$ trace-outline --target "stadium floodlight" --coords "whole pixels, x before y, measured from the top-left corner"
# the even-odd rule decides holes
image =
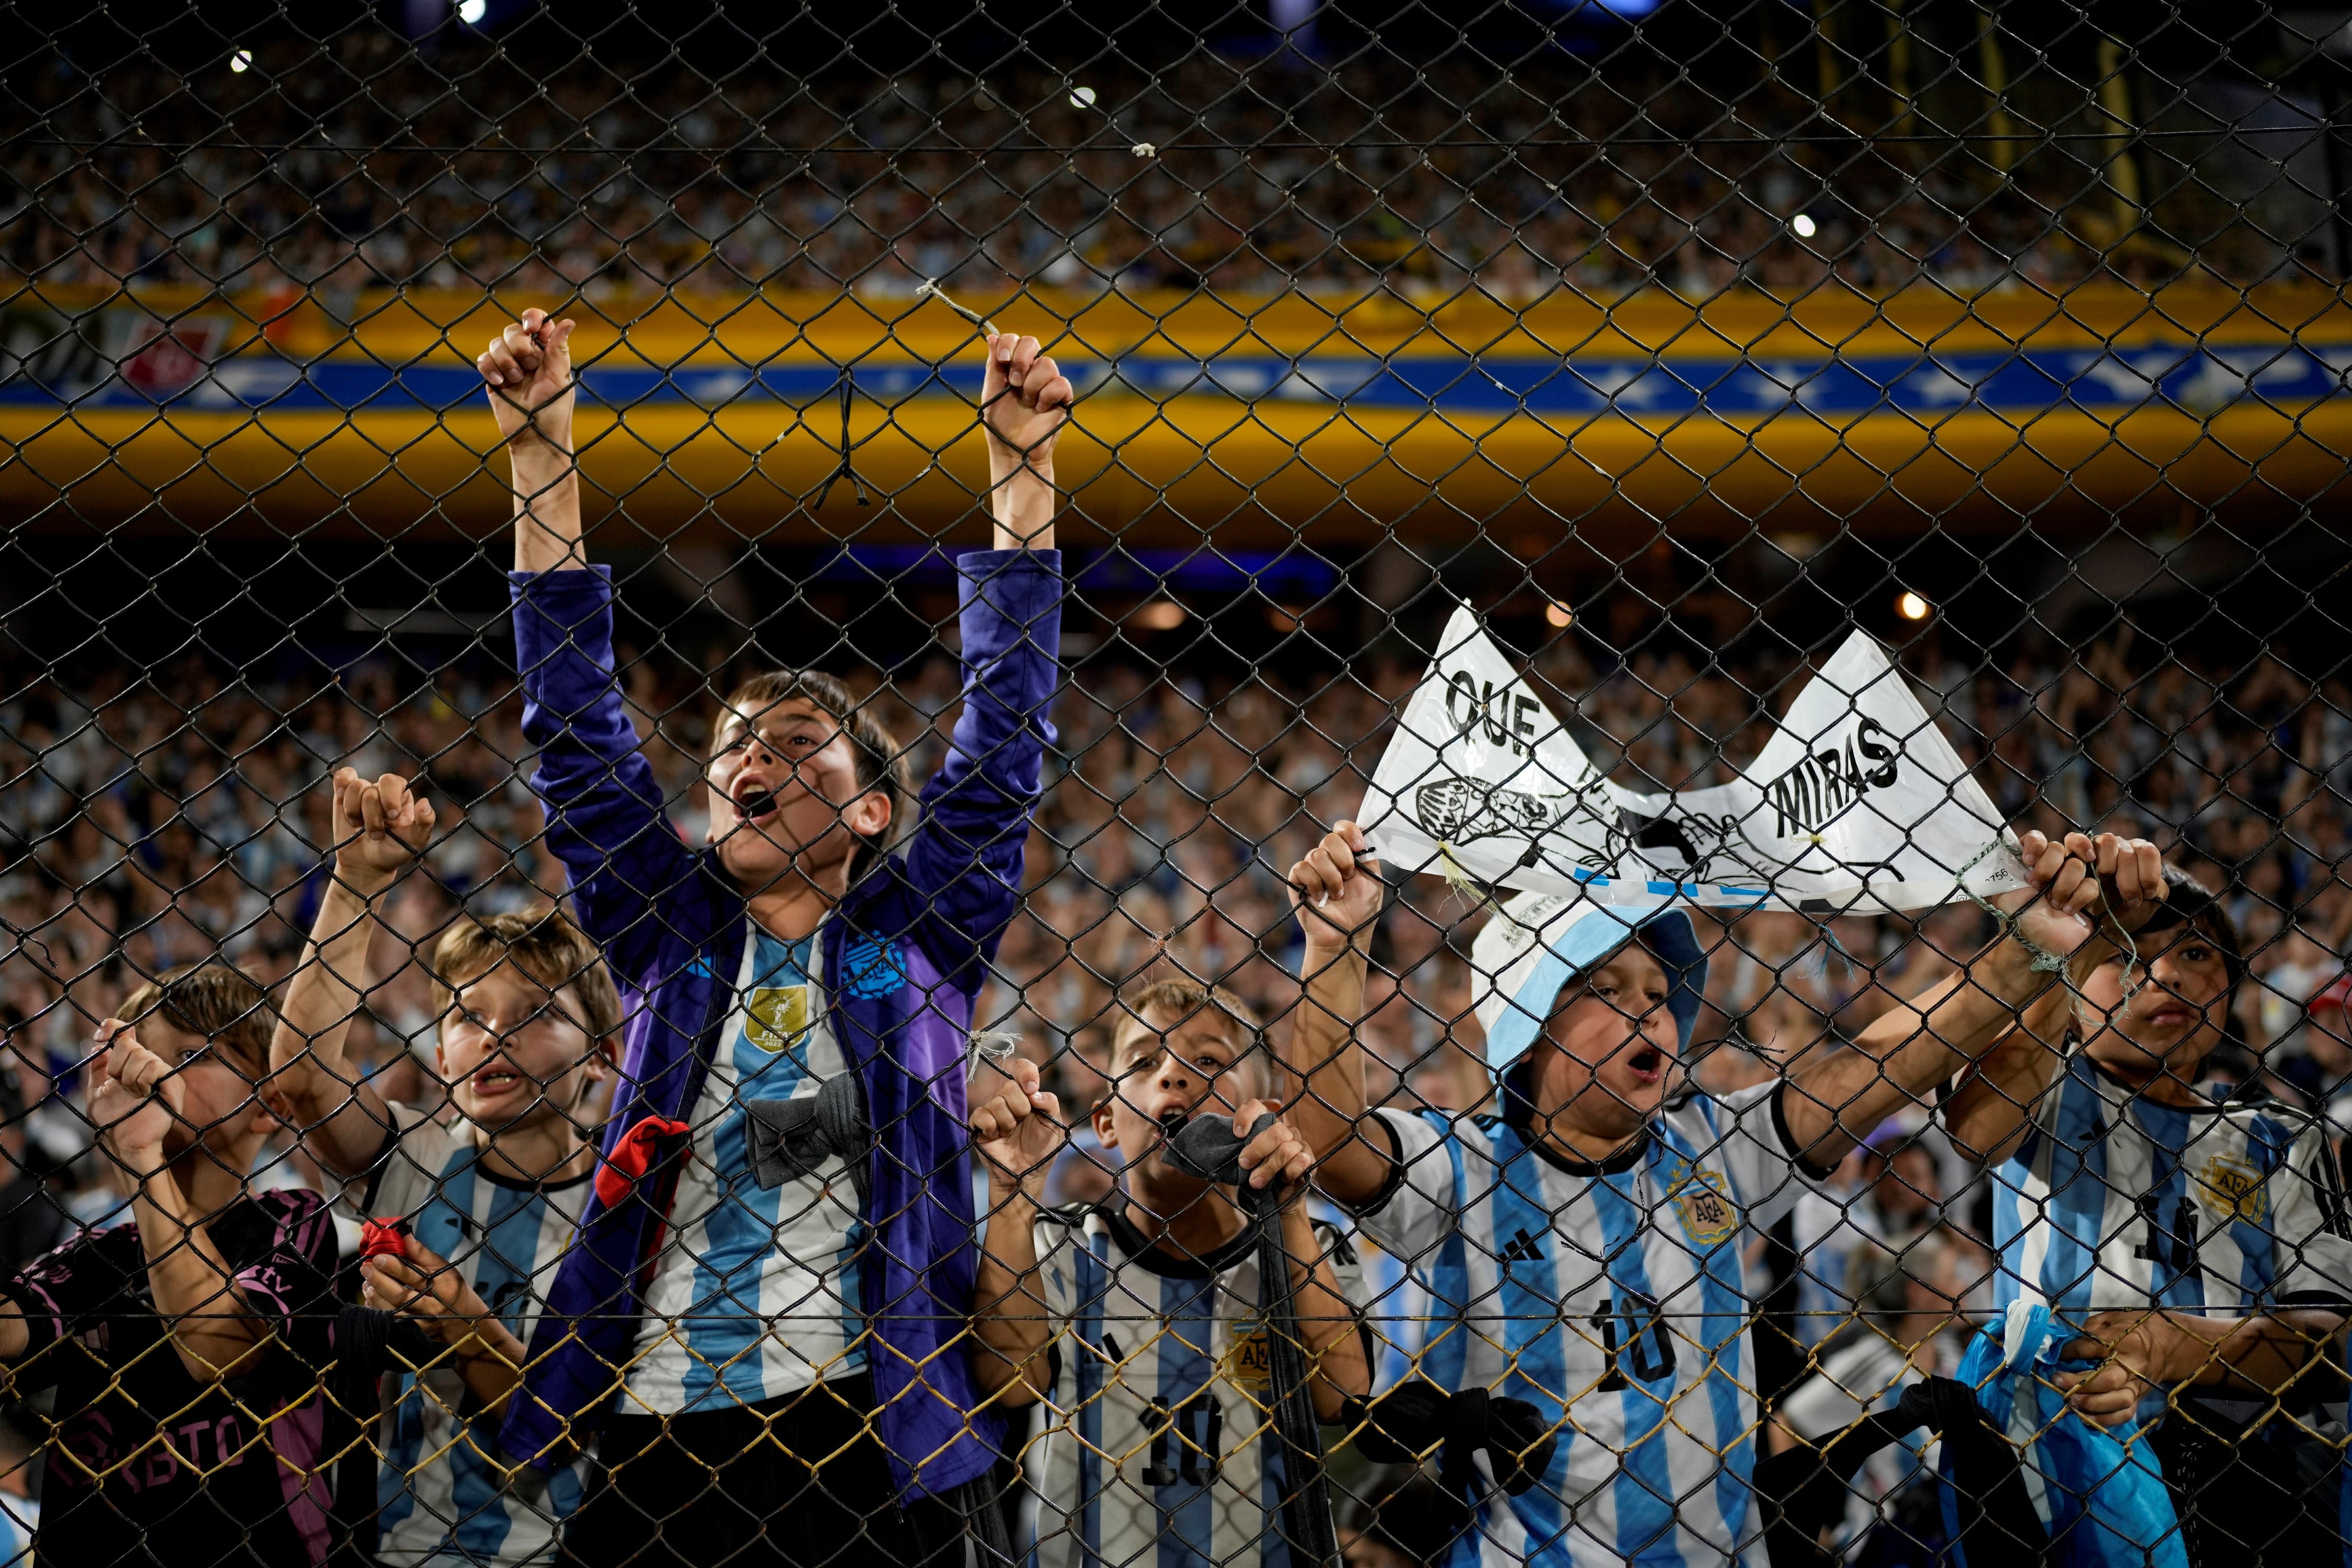
[[[486,18],[488,8],[488,0],[460,0],[456,8],[458,19],[467,26],[478,26]]]
[[[238,49],[233,54],[229,61],[229,68],[233,73],[241,74],[250,69],[253,64],[253,55],[249,49]]]
[[[1915,622],[1926,619],[1931,612],[1931,605],[1920,595],[1911,591],[1905,591],[1898,595],[1895,604],[1896,612],[1903,619]]]
[[[1790,221],[1790,228],[1798,237],[1809,239],[1814,237],[1818,231],[1818,224],[1809,214],[1799,212]]]

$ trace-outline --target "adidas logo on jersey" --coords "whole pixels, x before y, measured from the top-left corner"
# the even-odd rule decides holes
[[[1543,1255],[1540,1243],[1523,1227],[1517,1230],[1513,1238],[1499,1251],[1499,1260],[1505,1267],[1514,1263],[1539,1261]]]

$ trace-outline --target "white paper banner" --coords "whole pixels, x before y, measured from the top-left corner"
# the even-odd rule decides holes
[[[1358,818],[1384,858],[1419,873],[1456,873],[1508,888],[1573,894],[1616,906],[1680,901],[1710,906],[1780,907],[1814,914],[1919,910],[1959,898],[1961,879],[1986,898],[2025,885],[1993,806],[1874,638],[1856,631],[1807,686],[1758,759],[1731,784],[1669,795],[1640,795],[1601,779],[1551,711],[1517,675],[1465,604],[1448,622],[1436,658],[1409,701]]]

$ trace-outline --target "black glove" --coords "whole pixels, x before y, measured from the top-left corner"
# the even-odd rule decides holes
[[[1482,1388],[1451,1394],[1423,1379],[1401,1384],[1374,1402],[1349,1401],[1346,1417],[1361,1426],[1356,1439],[1359,1449],[1374,1463],[1411,1462],[1442,1443],[1441,1481],[1454,1495],[1484,1489],[1474,1458],[1483,1450],[1495,1482],[1512,1497],[1530,1490],[1546,1472],[1558,1447],[1558,1434],[1546,1425],[1536,1406],[1521,1399],[1494,1396]]]
[[[1236,1136],[1229,1118],[1213,1114],[1194,1115],[1166,1143],[1169,1161],[1180,1170],[1212,1183],[1239,1186],[1246,1179],[1238,1159],[1246,1143],[1274,1125],[1277,1118],[1270,1112],[1262,1115],[1244,1136]]]
[[[444,1352],[414,1319],[389,1311],[353,1305],[342,1307],[336,1317],[335,1340],[338,1362],[352,1374],[371,1378],[384,1373],[433,1363]]]

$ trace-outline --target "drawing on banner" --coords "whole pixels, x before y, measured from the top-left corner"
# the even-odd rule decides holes
[[[1855,631],[1802,689],[1757,759],[1730,784],[1693,791],[1644,795],[1601,778],[1556,716],[1490,641],[1465,604],[1448,621],[1436,658],[1410,699],[1367,794],[1360,819],[1387,858],[1409,869],[1623,905],[1678,901],[1722,907],[1780,907],[1811,913],[1914,910],[1950,901],[1967,889],[1987,898],[2024,885],[1994,807],[1874,638]]]
[[[1399,855],[1425,861],[1429,869],[1493,882],[1521,875],[1536,875],[1544,886],[1576,885],[1612,850],[1618,810],[1602,780],[1550,710],[1480,630],[1466,605],[1451,618],[1436,660],[1408,700],[1371,790],[1382,815],[1391,816]],[[1362,820],[1370,829],[1375,802],[1369,796]]]
[[[1739,861],[1733,847],[1741,828],[1738,818],[1696,811],[1644,816],[1621,807],[1618,813],[1618,832],[1612,837],[1612,853],[1589,860],[1590,868],[1620,875],[1629,860],[1654,870],[1670,873],[1677,881],[1704,883],[1718,879],[1726,863],[1737,866],[1742,878],[1755,875],[1755,869]]]
[[[1421,786],[1415,793],[1415,817],[1434,838],[1461,845],[1496,836],[1526,837],[1530,843],[1521,864],[1531,864],[1542,837],[1565,825],[1580,808],[1580,797],[1573,795],[1541,796],[1517,790],[1483,786],[1469,779],[1451,778]]]

